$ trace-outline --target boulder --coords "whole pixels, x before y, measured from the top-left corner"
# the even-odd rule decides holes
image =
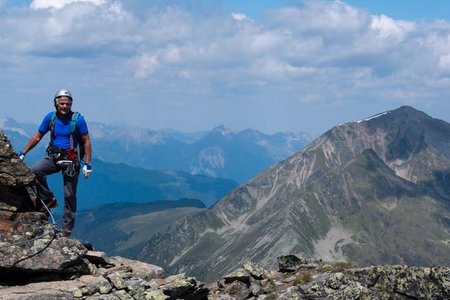
[[[132,270],[134,275],[141,278],[145,280],[149,280],[153,279],[164,278],[164,271],[161,267],[146,263],[117,256],[112,257],[111,261],[118,265],[120,264],[130,266]]]

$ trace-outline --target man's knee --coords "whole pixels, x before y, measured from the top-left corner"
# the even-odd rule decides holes
[[[37,164],[35,164],[31,166],[30,169],[33,173],[37,175],[40,171],[40,169]]]

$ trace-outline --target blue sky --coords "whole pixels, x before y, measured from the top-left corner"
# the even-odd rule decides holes
[[[58,88],[67,88],[74,94],[74,109],[84,114],[88,120],[106,123],[122,123],[152,129],[172,128],[187,131],[207,130],[221,124],[236,130],[254,128],[266,132],[288,131],[320,134],[338,124],[356,120],[404,105],[410,105],[435,117],[450,122],[450,1],[392,0],[388,1],[354,0],[343,1],[319,0],[304,1],[282,0],[226,1],[174,0],[170,1],[110,0],[44,0],[24,1],[0,0],[0,117],[14,117],[17,121],[39,123],[45,113],[52,109],[52,96]]]

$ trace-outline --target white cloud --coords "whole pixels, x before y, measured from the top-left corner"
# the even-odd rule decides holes
[[[162,60],[168,63],[176,63],[180,61],[182,59],[181,52],[180,48],[175,46],[169,46],[168,48],[164,50],[161,54],[162,58]]]
[[[439,65],[442,70],[450,73],[450,53],[440,56],[439,61]]]
[[[91,96],[90,90],[108,90],[112,107],[125,99],[145,101],[145,105],[155,105],[150,99],[164,99],[169,107],[175,101],[195,101],[197,109],[202,110],[201,100],[223,110],[229,101],[236,101],[250,111],[259,102],[276,103],[280,98],[289,103],[289,110],[296,111],[298,103],[305,105],[344,105],[348,103],[378,103],[380,107],[393,101],[420,103],[420,98],[438,102],[450,98],[450,23],[442,20],[430,23],[405,22],[383,15],[372,15],[340,1],[305,1],[301,4],[272,10],[259,19],[252,20],[242,12],[225,15],[193,12],[178,5],[155,6],[152,1],[132,2],[111,0],[73,1],[42,1],[34,0],[29,8],[11,10],[0,19],[0,53],[1,57],[0,92],[5,95],[16,86],[7,83],[22,82],[28,92],[38,89],[43,93],[49,90],[55,90],[54,85],[75,86],[85,90],[87,104]],[[171,112],[166,108],[158,114]],[[62,76],[62,70],[71,70]],[[128,105],[130,110],[136,106]]]
[[[310,32],[325,33],[331,30],[334,34],[341,33],[346,33],[357,32],[368,23],[368,16],[366,12],[352,7],[341,1],[320,1],[305,1],[305,3],[298,6],[293,6],[280,9],[271,16],[272,22],[290,27],[300,32]]]
[[[232,13],[231,15],[233,19],[240,21],[249,20],[249,19],[245,14],[239,13]]]
[[[159,65],[160,64],[157,56],[149,53],[146,53],[141,55],[134,60],[134,64],[136,68],[135,74],[136,78],[145,78],[154,73]]]
[[[269,80],[280,79],[294,78],[302,76],[310,76],[316,71],[316,67],[297,67],[290,64],[284,61],[272,57],[265,57],[261,59],[254,62],[252,68],[253,76],[260,76],[267,77]]]
[[[105,53],[117,55],[128,52],[137,45],[129,43],[136,42],[138,34],[130,29],[136,24],[132,15],[125,11],[118,2],[96,1],[104,4],[99,6],[89,1],[75,1],[70,5],[66,5],[57,10],[18,10],[19,14],[15,16],[10,13],[0,20],[0,26],[3,30],[0,36],[5,46],[0,48],[0,53],[4,53],[43,56],[65,57],[82,56],[94,56]]]
[[[370,29],[376,32],[377,36],[381,39],[385,39],[391,42],[399,42],[404,40],[408,33],[415,31],[416,27],[415,23],[413,22],[400,21],[396,21],[384,15],[379,16],[372,16],[372,21],[370,27]]]
[[[96,5],[101,5],[106,3],[106,0],[33,0],[30,6],[33,9],[47,9],[51,8],[60,9],[67,5],[72,3],[83,2],[90,3]]]

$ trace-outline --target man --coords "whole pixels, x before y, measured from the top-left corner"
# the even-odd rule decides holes
[[[55,173],[62,172],[64,184],[64,212],[62,220],[62,232],[64,236],[70,237],[75,221],[77,204],[76,193],[81,161],[83,152],[85,154],[83,170],[83,175],[86,179],[92,174],[91,159],[92,152],[90,138],[86,122],[83,116],[71,110],[73,99],[71,93],[67,90],[63,89],[57,91],[54,97],[54,105],[57,111],[48,113],[44,118],[38,130],[32,137],[20,153],[19,156],[23,161],[25,155],[38,144],[47,132],[51,131],[51,140],[46,151],[46,157],[38,161],[30,168],[36,176],[36,182],[38,198],[45,207],[45,209],[56,207],[57,203],[52,191],[48,187],[46,176]]]

